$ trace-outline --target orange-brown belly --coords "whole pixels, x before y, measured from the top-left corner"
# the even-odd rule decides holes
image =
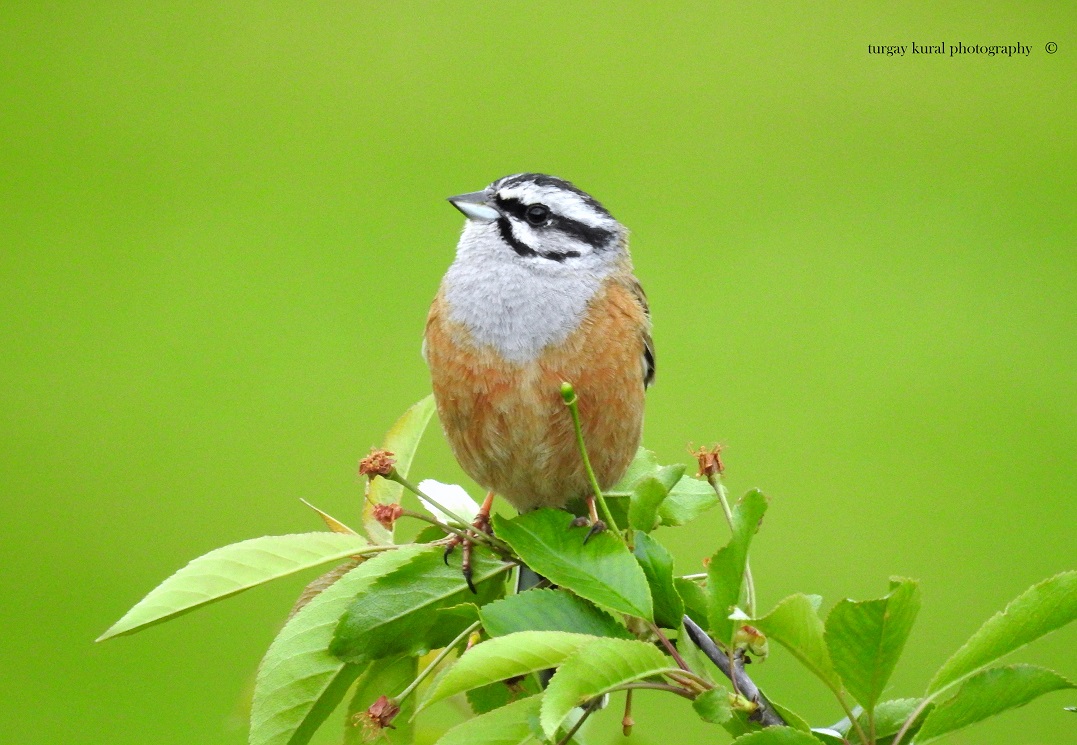
[[[644,331],[648,322],[644,311],[628,290],[612,283],[595,295],[579,328],[563,342],[543,350],[535,360],[520,364],[506,362],[492,347],[475,345],[467,329],[449,319],[440,293],[432,306],[426,329],[426,351],[438,413],[452,450],[465,471],[479,484],[502,495],[521,511],[547,506],[561,507],[569,500],[587,495],[590,491],[568,411],[559,393],[562,382],[572,382],[577,392],[584,439],[600,487],[608,488],[622,476],[640,445],[644,397],[642,364]]]

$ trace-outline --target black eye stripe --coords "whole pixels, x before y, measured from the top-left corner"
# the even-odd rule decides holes
[[[590,226],[585,224],[555,215],[552,215],[549,221],[551,227],[592,246],[597,249],[603,248],[613,237],[613,233],[604,229]]]
[[[556,230],[598,249],[604,248],[614,236],[613,232],[605,229],[587,225],[581,222],[567,218],[551,212],[546,223],[546,227]],[[496,196],[495,202],[499,208],[516,218],[526,222],[527,218],[526,214],[528,209],[534,205],[527,205],[517,198]]]

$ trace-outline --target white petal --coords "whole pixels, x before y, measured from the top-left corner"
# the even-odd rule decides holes
[[[429,496],[447,509],[455,513],[469,522],[473,521],[479,510],[479,506],[467,493],[461,486],[453,484],[445,484],[432,479],[427,479],[420,482],[418,486],[419,490]],[[454,523],[455,519],[446,515],[424,501],[420,500],[424,508],[440,521]]]

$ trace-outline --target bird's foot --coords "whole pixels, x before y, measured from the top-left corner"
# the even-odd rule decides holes
[[[587,516],[579,516],[574,519],[571,524],[572,527],[580,527],[589,526],[589,530],[583,541],[585,544],[595,535],[608,529],[605,522],[600,519],[592,519]]]
[[[462,533],[457,533],[445,539],[443,559],[447,566],[449,557],[457,546],[462,546],[461,571],[467,585],[473,594],[477,594],[477,590],[473,582],[472,557],[474,542],[466,531]],[[492,534],[489,514],[492,504],[494,493],[490,491],[471,524],[471,531]]]

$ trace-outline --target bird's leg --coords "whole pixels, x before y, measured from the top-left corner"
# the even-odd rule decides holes
[[[599,516],[594,495],[586,495],[585,500],[588,510],[588,517],[581,516],[576,518],[571,524],[575,527],[590,526],[588,533],[584,540],[585,544],[593,535],[607,530],[607,525]]]
[[[468,586],[472,593],[477,594],[472,578],[472,559],[473,541],[458,535],[454,535],[448,539],[444,553],[444,560],[447,565],[448,557],[456,546],[462,544],[462,554],[461,571]],[[489,490],[471,525],[472,529],[486,533],[491,533],[490,522],[490,513],[495,492]]]

